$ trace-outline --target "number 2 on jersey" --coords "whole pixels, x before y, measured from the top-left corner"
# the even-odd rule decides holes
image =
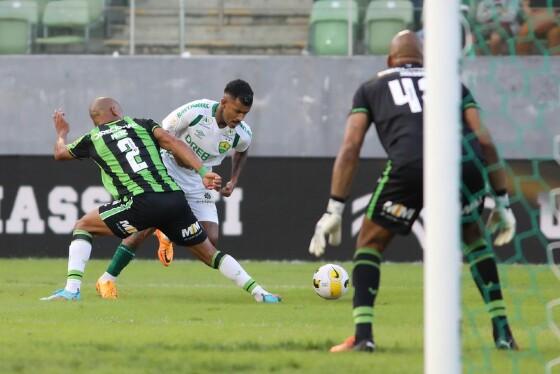
[[[408,104],[412,113],[418,113],[422,112],[422,106],[419,99],[413,80],[410,78],[403,78],[390,81],[388,83],[393,100],[395,104],[399,106],[403,105]],[[420,91],[424,92],[425,82],[425,78],[421,78],[418,82],[418,87]]]
[[[117,144],[118,148],[123,152],[126,152],[126,158],[132,169],[136,173],[148,167],[148,165],[139,158],[136,158],[140,152],[138,148],[134,142],[131,138],[124,138],[119,140]]]

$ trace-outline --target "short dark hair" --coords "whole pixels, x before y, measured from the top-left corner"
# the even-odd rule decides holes
[[[235,80],[231,81],[225,86],[224,93],[228,94],[237,99],[246,106],[251,106],[253,101],[253,92],[249,84],[245,81],[240,79]]]

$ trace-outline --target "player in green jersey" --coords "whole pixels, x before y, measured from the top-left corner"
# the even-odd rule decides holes
[[[70,127],[61,110],[55,111],[53,118],[57,136],[54,152],[55,160],[69,160],[79,158],[90,158],[100,167],[104,186],[114,198],[114,202],[106,204],[88,213],[76,222],[70,249],[66,287],[41,300],[79,300],[81,283],[86,264],[90,257],[93,235],[115,235],[123,239],[136,232],[152,227],[160,229],[176,244],[187,246],[194,254],[211,258],[213,266],[226,256],[215,249],[191,211],[180,188],[168,174],[160,155],[160,147],[172,152],[180,161],[198,171],[208,189],[220,189],[221,177],[205,168],[200,160],[187,145],[169,134],[153,121],[148,119],[134,119],[124,116],[120,104],[112,98],[102,97],[94,100],[89,109],[95,128],[71,144],[67,144],[66,140]]]

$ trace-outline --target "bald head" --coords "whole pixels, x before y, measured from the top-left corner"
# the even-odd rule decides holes
[[[388,66],[392,67],[398,66],[409,63],[423,64],[423,58],[422,45],[415,33],[409,30],[404,30],[395,35],[391,42],[388,60]]]
[[[122,118],[122,109],[119,103],[115,100],[111,98],[107,97],[99,97],[94,99],[89,108],[89,114],[95,125],[99,125],[117,120]]]

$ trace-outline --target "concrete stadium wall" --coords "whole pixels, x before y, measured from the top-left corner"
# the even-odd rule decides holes
[[[129,115],[160,120],[170,111],[188,101],[202,97],[219,99],[226,82],[234,78],[244,78],[252,84],[256,94],[254,107],[247,120],[254,130],[254,144],[251,150],[252,156],[273,157],[333,157],[337,152],[343,132],[345,117],[350,106],[353,93],[360,83],[385,66],[384,57],[325,58],[309,57],[202,57],[182,58],[171,56],[114,57],[104,56],[0,56],[0,120],[2,131],[0,139],[0,155],[51,155],[54,135],[50,118],[54,108],[63,107],[72,126],[71,140],[91,128],[87,112],[88,103],[96,96],[111,96],[119,100]],[[527,58],[478,58],[464,63],[464,81],[472,90],[485,111],[486,121],[505,156],[511,159],[552,158],[554,137],[558,132],[556,119],[560,117],[560,60],[556,58],[531,57]],[[367,157],[385,157],[374,132],[370,131],[362,156]]]

